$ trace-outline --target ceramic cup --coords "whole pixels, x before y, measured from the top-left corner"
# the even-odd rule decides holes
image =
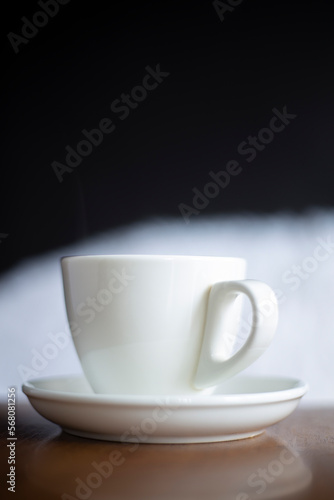
[[[223,380],[236,374],[251,364],[263,353],[270,343],[276,330],[278,313],[275,295],[269,286],[262,282],[244,279],[246,264],[243,259],[218,257],[155,255],[97,255],[65,257],[61,260],[67,314],[75,346],[85,375],[96,393],[115,394],[148,395],[201,394],[210,392]],[[240,315],[240,301],[235,300],[239,294],[247,295],[253,312],[249,324],[249,334],[243,346],[231,356],[231,338],[236,337]]]

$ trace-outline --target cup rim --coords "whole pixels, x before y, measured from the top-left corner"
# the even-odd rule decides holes
[[[61,262],[68,260],[94,260],[111,259],[109,260],[118,259],[139,260],[143,261],[148,260],[214,260],[228,261],[241,262],[246,263],[246,259],[242,257],[231,257],[203,255],[193,255],[171,254],[88,254],[86,255],[73,255],[63,256],[60,258]]]

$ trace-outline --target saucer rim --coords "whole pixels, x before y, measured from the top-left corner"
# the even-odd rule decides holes
[[[107,394],[68,392],[37,387],[35,383],[56,381],[60,379],[77,380],[75,381],[86,380],[84,374],[71,374],[69,375],[58,375],[35,378],[24,382],[22,385],[22,391],[28,398],[32,397],[44,400],[65,401],[74,401],[84,403],[104,404],[108,403],[125,405],[129,406],[136,405],[155,406],[158,404],[164,404],[182,406],[186,407],[190,405],[193,407],[197,406],[236,406],[272,403],[300,399],[309,390],[309,384],[297,378],[275,375],[266,376],[262,375],[237,376],[239,381],[252,379],[254,381],[271,379],[272,381],[289,383],[290,387],[273,391],[261,391],[249,393],[190,395],[166,395],[162,394],[152,395],[131,395]]]

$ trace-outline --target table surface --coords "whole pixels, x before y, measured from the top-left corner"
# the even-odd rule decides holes
[[[77,438],[62,432],[60,428],[38,415],[27,402],[17,406],[16,435],[16,492],[14,496],[9,492],[0,493],[1,498],[28,499],[84,499],[101,500],[124,499],[204,500],[295,499],[333,500],[334,496],[334,407],[301,407],[283,421],[269,428],[260,436],[238,441],[206,444],[134,445]],[[9,471],[7,431],[3,426],[1,430],[1,488],[5,488],[6,475]],[[1,405],[1,424],[6,424],[6,405]]]

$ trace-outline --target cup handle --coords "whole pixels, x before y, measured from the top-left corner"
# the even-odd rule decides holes
[[[276,330],[278,319],[278,306],[274,291],[267,285],[260,281],[247,279],[247,280],[221,282],[212,285],[209,295],[206,321],[203,340],[196,374],[194,380],[194,385],[198,390],[214,386],[244,369],[254,362],[267,348],[271,342]],[[228,357],[228,349],[224,348],[224,338],[229,332],[229,325],[235,324],[235,318],[229,313],[236,298],[241,293],[245,294],[249,299],[252,309],[252,320],[248,337],[243,346],[232,356]]]

